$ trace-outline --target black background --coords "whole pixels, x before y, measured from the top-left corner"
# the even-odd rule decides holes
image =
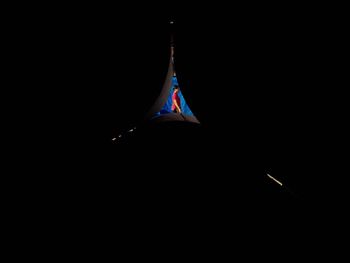
[[[49,7],[29,12],[20,20],[12,19],[17,28],[13,32],[14,63],[21,75],[14,78],[16,87],[14,93],[19,114],[16,122],[15,134],[22,139],[14,152],[24,158],[20,168],[36,171],[30,175],[17,178],[16,184],[23,186],[26,197],[36,197],[19,200],[42,211],[47,209],[60,218],[68,214],[81,214],[100,220],[106,217],[109,224],[116,218],[135,223],[139,217],[159,215],[170,218],[188,213],[198,219],[209,213],[214,221],[213,215],[229,220],[232,209],[238,214],[246,209],[261,219],[267,215],[260,210],[273,207],[269,211],[284,208],[288,215],[302,215],[306,210],[326,205],[331,194],[335,203],[341,199],[333,195],[337,190],[328,175],[334,176],[345,156],[333,160],[337,145],[343,145],[338,132],[345,108],[340,87],[337,83],[338,65],[332,58],[337,56],[334,46],[338,36],[335,18],[318,6],[286,6],[254,5],[224,7],[176,5],[162,9],[122,8],[98,5]],[[170,160],[164,153],[167,141],[161,132],[159,140],[143,141],[138,144],[113,144],[111,139],[122,132],[139,124],[159,94],[167,69],[170,53],[169,44],[170,20],[176,21],[173,28],[175,39],[175,64],[180,86],[191,109],[202,124],[200,129],[188,128],[177,148]],[[266,172],[286,183],[289,190],[281,189],[266,177]],[[168,129],[172,137],[178,135]]]

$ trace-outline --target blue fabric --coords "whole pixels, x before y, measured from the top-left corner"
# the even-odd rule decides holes
[[[178,86],[178,82],[176,77],[174,76],[172,79],[172,83],[171,88],[169,93],[168,98],[165,104],[161,110],[161,111],[155,114],[155,116],[157,116],[163,114],[171,113],[172,112],[171,108],[172,104],[172,97],[174,89],[175,84],[176,85]],[[178,95],[180,99],[181,103],[181,108],[182,114],[186,115],[190,115],[192,116],[193,114],[186,102],[181,92],[181,90],[179,90]]]

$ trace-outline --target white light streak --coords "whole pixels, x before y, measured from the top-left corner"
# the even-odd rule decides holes
[[[282,183],[273,177],[271,175],[267,174],[268,177],[273,180],[281,186],[284,185]]]

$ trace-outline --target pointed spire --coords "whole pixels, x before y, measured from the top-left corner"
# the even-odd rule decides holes
[[[175,71],[174,58],[174,51],[175,47],[174,38],[174,21],[169,21],[170,31],[170,47],[171,51],[168,72],[160,94],[158,98],[152,107],[146,115],[145,119],[151,121],[183,121],[195,123],[199,123],[199,122],[190,109],[185,100],[181,90],[178,93],[176,103],[177,101],[181,110],[177,112],[172,109],[174,104],[173,99],[173,87],[178,85]]]
[[[174,34],[174,22],[172,19],[170,22],[170,40],[171,54],[171,58],[173,65],[174,63],[174,55],[175,51]],[[174,73],[175,75],[175,72]]]

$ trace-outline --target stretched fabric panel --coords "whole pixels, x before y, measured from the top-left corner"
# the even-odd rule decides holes
[[[172,83],[168,97],[168,98],[165,104],[159,113],[157,113],[157,115],[161,114],[165,114],[170,113],[172,112],[171,107],[172,109],[172,97],[174,90],[174,86],[177,85],[178,87],[178,82],[176,77],[174,76],[172,79]],[[179,90],[178,95],[180,99],[181,104],[180,107],[182,111],[182,114],[187,115],[193,116],[193,114],[185,100],[184,96],[182,95],[181,90]]]
[[[145,119],[146,121],[153,118],[158,115],[159,115],[162,109],[168,98],[169,94],[172,84],[172,77],[174,74],[174,70],[173,66],[172,59],[170,59],[169,66],[165,81],[163,85],[163,87],[159,96],[147,114],[146,113]]]
[[[195,116],[186,115],[175,113],[170,113],[166,114],[158,115],[152,118],[151,121],[156,123],[159,122],[180,121],[185,122],[198,123],[198,124],[200,123],[196,118]]]
[[[199,123],[199,122],[192,112],[185,100],[180,88],[177,94],[178,98],[180,102],[181,113],[174,113],[172,110],[173,99],[174,89],[174,85],[179,86],[178,81],[175,75],[174,67],[173,52],[173,48],[172,50],[171,57],[169,62],[169,66],[165,81],[163,87],[159,96],[154,104],[146,115],[145,118],[146,121],[155,119],[159,118],[158,122],[162,120],[167,121],[175,120],[173,121],[182,121]]]

